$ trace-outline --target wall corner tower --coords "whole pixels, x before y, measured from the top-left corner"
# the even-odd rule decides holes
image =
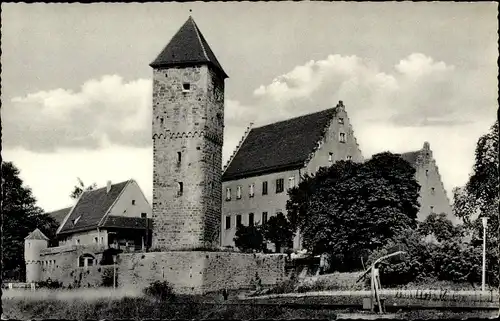
[[[153,248],[165,250],[193,249],[219,246],[219,235],[222,206],[222,188],[221,184],[222,152],[224,125],[224,82],[227,76],[191,16],[190,16],[164,49],[150,65],[153,69],[152,127],[153,149]]]

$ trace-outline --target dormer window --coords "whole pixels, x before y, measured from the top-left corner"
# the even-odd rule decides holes
[[[183,92],[189,92],[191,87],[190,88],[190,83],[183,83]]]
[[[73,222],[73,225],[76,225],[79,220],[81,217],[82,216],[78,216]]]

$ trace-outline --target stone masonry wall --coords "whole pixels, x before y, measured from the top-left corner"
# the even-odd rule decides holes
[[[224,288],[231,289],[248,288],[253,286],[257,274],[263,285],[273,285],[285,279],[285,255],[248,254],[225,252],[204,252],[198,251],[182,252],[171,252],[130,253],[118,255],[116,268],[117,286],[131,286],[141,289],[146,287],[153,281],[169,281],[177,293],[202,293],[218,291]],[[55,260],[55,264],[43,269],[43,281],[49,279],[61,282],[66,286],[94,287],[102,284],[103,274],[112,272],[113,266],[105,266],[77,267],[78,256],[91,251],[73,248],[63,252],[45,254],[46,259]]]
[[[153,229],[153,249],[188,249],[219,245],[220,207],[220,176],[222,156],[223,110],[223,96],[215,93],[223,92],[223,81],[217,79],[207,66],[195,66],[182,68],[155,69],[153,80],[153,213],[154,224]],[[189,83],[189,90],[183,89],[183,85]],[[182,193],[179,191],[182,182]]]

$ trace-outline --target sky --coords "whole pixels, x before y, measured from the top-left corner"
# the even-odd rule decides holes
[[[227,74],[225,97],[225,128],[223,163],[227,161],[249,124],[257,126],[333,107],[339,100],[343,101],[364,158],[383,151],[400,152],[418,150],[428,140],[450,199],[452,188],[465,184],[472,169],[476,142],[496,120],[498,87],[497,3],[418,2],[357,3],[353,2],[191,3],[107,4],[2,4],[2,158],[16,165],[25,184],[31,188],[39,206],[48,212],[72,205],[69,195],[79,176],[85,184],[105,186],[108,179],[115,183],[130,179],[137,180],[150,202],[152,195],[152,141],[151,134],[152,70],[149,65],[191,14]]]

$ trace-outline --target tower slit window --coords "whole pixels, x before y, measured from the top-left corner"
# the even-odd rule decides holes
[[[341,143],[345,143],[346,141],[346,134],[342,132],[342,133],[339,134],[339,140]]]
[[[178,182],[178,190],[177,194],[178,196],[182,196],[183,194],[183,182]]]
[[[182,159],[182,155],[181,152],[177,152],[177,163],[180,164]]]

